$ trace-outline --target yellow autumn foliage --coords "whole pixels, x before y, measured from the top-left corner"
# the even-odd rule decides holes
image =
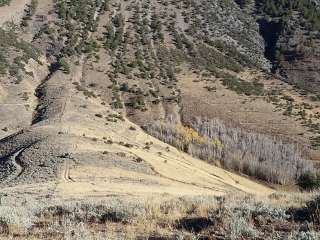
[[[176,124],[176,129],[179,135],[180,141],[187,144],[191,142],[193,143],[202,144],[206,142],[208,142],[214,145],[218,146],[222,146],[222,144],[219,139],[215,138],[216,139],[210,139],[209,137],[205,136],[201,136],[197,131],[192,128],[184,126],[180,124]]]

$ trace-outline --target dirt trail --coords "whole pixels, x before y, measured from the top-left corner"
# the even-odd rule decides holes
[[[19,158],[20,154],[26,149],[23,148],[15,153],[11,156],[9,158],[7,161],[8,161],[13,164],[13,165],[15,169],[8,177],[5,181],[2,182],[3,184],[8,183],[13,181],[17,178],[23,173],[24,169],[24,168],[19,160]]]
[[[111,193],[116,194],[131,194],[135,195],[154,194],[191,195],[199,195],[203,194],[216,195],[221,195],[233,192],[242,192],[260,195],[271,194],[273,190],[258,183],[216,167],[194,158],[146,134],[137,126],[127,120],[109,125],[100,124],[89,117],[87,121],[83,118],[79,123],[67,122],[64,123],[64,128],[68,129],[68,133],[78,140],[76,149],[72,149],[78,154],[85,153],[100,153],[106,151],[112,153],[122,153],[127,156],[134,156],[142,160],[151,166],[156,175],[151,175],[125,170],[115,167],[98,167],[91,165],[77,165],[68,171],[65,171],[64,179],[68,179],[58,184],[57,191],[57,195],[64,198],[72,197],[81,198],[91,196],[98,196],[102,197]],[[78,102],[77,98],[73,98],[70,103],[70,107],[66,120],[70,120],[72,114],[74,119],[78,119],[75,112],[70,113],[74,102]],[[113,140],[114,144],[107,145],[101,141],[91,141],[91,136],[101,140],[104,137]],[[118,142],[128,142],[135,146],[131,148],[128,148],[118,144]],[[151,149],[147,150],[144,147],[146,142],[153,142]],[[133,133],[128,130],[133,125],[137,130]],[[99,105],[92,105],[93,109],[99,110]],[[90,104],[86,110],[90,112]],[[86,138],[80,138],[84,134]],[[73,182],[67,180],[72,178]],[[168,147],[171,151],[167,151]]]
[[[11,159],[14,164],[16,168],[16,172],[14,178],[17,178],[18,177],[23,173],[24,169],[24,168],[19,159],[20,154],[25,150],[23,149],[21,149],[21,150],[14,154]]]
[[[73,182],[73,181],[70,176],[70,160],[65,160],[63,165],[62,168],[61,173],[61,177],[62,181],[66,183],[69,182]]]

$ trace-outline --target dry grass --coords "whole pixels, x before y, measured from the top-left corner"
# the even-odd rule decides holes
[[[198,237],[213,233],[222,235],[227,239],[237,239],[242,236],[253,240],[252,236],[261,236],[262,225],[252,221],[258,216],[263,219],[258,221],[270,221],[270,225],[279,224],[286,226],[290,223],[292,227],[288,230],[289,234],[276,229],[274,233],[268,233],[269,238],[278,234],[290,235],[294,237],[282,239],[302,239],[297,237],[300,233],[296,229],[300,223],[289,219],[290,215],[290,208],[302,209],[309,200],[314,198],[317,193],[300,194],[279,193],[264,197],[257,197],[246,195],[230,195],[223,197],[202,196],[194,197],[182,197],[178,198],[167,196],[157,196],[146,198],[142,198],[119,196],[109,197],[104,199],[68,201],[54,200],[43,201],[33,198],[24,198],[18,201],[12,196],[3,197],[0,209],[1,222],[0,227],[1,232],[0,239],[104,239],[147,239],[151,236],[162,236],[168,239],[198,239]],[[315,225],[311,229],[317,230],[319,226]],[[310,230],[308,234],[318,236]],[[310,227],[313,222],[309,222]]]

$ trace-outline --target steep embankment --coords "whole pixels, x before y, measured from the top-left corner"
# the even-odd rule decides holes
[[[266,55],[269,60],[273,62],[275,72],[279,73],[286,81],[308,92],[318,94],[319,89],[319,68],[320,54],[319,50],[320,44],[319,34],[320,26],[320,10],[318,1],[305,1],[301,0],[287,1],[270,1],[264,0],[262,1],[256,1],[256,14],[259,20],[261,32],[266,42]]]

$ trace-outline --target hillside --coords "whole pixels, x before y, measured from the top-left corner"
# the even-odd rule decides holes
[[[319,47],[317,2],[309,1],[281,2],[281,6],[273,1],[142,0],[41,0],[0,0],[0,236],[17,239],[43,239],[50,234],[50,239],[102,239],[112,233],[111,239],[162,239],[193,239],[199,234],[200,239],[260,239],[267,230],[266,224],[269,220],[272,226],[282,225],[267,237],[272,238],[277,235],[284,237],[318,236],[319,222],[302,214],[312,210],[312,216],[320,216],[309,204],[318,204],[317,193],[281,193],[280,189],[298,191],[300,187],[311,188],[319,186],[320,136],[320,101],[317,91],[318,86],[317,51]],[[245,224],[246,231],[228,227],[233,220],[249,210],[238,225]],[[236,207],[247,199],[251,199],[243,210]],[[314,225],[301,232],[303,221]],[[76,234],[76,223],[82,223],[81,235]],[[312,50],[305,48],[306,41],[313,41]],[[226,222],[217,216],[226,210]],[[265,36],[271,29],[275,29],[272,36]],[[294,46],[293,42],[301,43],[304,47]],[[142,230],[147,221],[148,232]],[[106,226],[111,226],[107,231],[100,230]],[[136,208],[137,212],[131,212],[130,208]],[[15,209],[10,215],[7,209]]]
[[[262,33],[269,43],[268,55],[270,60],[274,62],[275,70],[290,83],[295,85],[303,90],[317,94],[319,89],[318,63],[319,61],[319,36],[320,24],[319,1],[306,1],[302,0],[288,1],[272,1],[266,0],[264,1],[256,1],[258,6],[258,12],[262,17],[261,23],[263,32]],[[268,34],[270,28],[277,29],[273,33]]]

